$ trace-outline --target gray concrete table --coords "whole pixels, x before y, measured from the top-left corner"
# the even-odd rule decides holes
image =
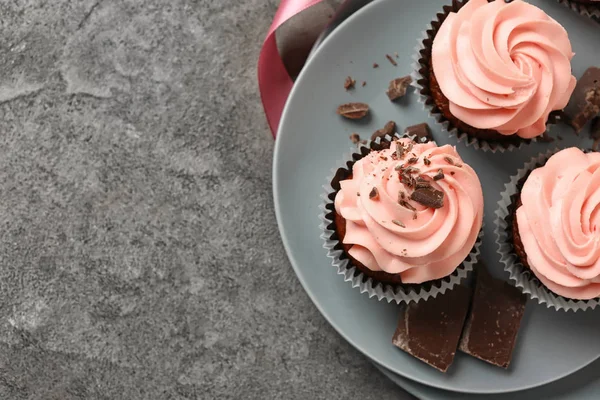
[[[303,291],[288,262],[278,234],[271,197],[271,164],[273,145],[261,107],[256,80],[256,62],[261,43],[277,5],[277,0],[4,0],[0,4],[0,399],[397,399],[405,396],[329,326]]]

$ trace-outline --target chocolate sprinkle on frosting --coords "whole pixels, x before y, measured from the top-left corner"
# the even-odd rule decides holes
[[[447,156],[445,156],[444,159],[447,163],[451,165],[455,165],[454,161],[451,157]]]
[[[407,227],[405,225],[405,224],[400,221],[396,220],[392,220],[393,223],[403,228]]]
[[[424,158],[423,161],[426,166],[427,166],[431,165],[431,161],[427,158]]]
[[[409,203],[405,200],[401,200],[400,203],[400,205],[410,210],[411,211],[416,211],[416,208]],[[412,196],[411,197],[412,199]]]
[[[411,194],[410,198],[418,203],[431,208],[437,209],[443,207],[444,203],[444,192],[431,188],[422,188],[416,190]]]
[[[379,196],[378,191],[376,187],[373,187],[370,193],[369,194],[369,198],[373,200],[377,199]]]
[[[440,168],[435,176],[433,176],[433,180],[435,181],[439,180],[444,179],[444,174],[442,169]]]

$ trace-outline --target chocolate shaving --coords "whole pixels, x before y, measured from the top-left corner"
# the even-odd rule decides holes
[[[347,90],[355,88],[356,80],[352,79],[353,78],[349,76],[345,78],[344,88]]]
[[[399,160],[403,158],[405,153],[405,149],[401,141],[396,141],[396,154]]]
[[[375,140],[378,137],[384,138],[387,135],[393,136],[395,132],[396,128],[396,125],[394,121],[388,121],[383,128],[376,131],[371,135],[371,140]]]
[[[418,158],[416,157],[412,157],[407,160],[408,165],[409,164],[416,164],[418,162]]]
[[[413,220],[416,220],[418,217],[418,215],[415,211],[413,214]]]
[[[416,211],[416,208],[409,203],[405,200],[402,200],[398,203],[402,206],[410,210],[411,211]]]
[[[405,224],[400,221],[396,220],[392,220],[393,223],[403,228],[407,227],[405,225]]]
[[[359,119],[364,117],[368,114],[369,110],[368,104],[364,103],[348,103],[339,106],[337,110],[337,114],[349,119]]]
[[[439,180],[444,179],[444,174],[442,169],[440,168],[435,176],[433,176],[433,180],[435,181]]]
[[[377,68],[380,66],[376,63],[374,63],[373,66],[373,68]]]
[[[455,175],[455,172],[453,171],[450,172],[451,175]]]
[[[426,166],[427,166],[431,165],[431,161],[427,158],[424,158],[423,161]]]
[[[444,159],[448,164],[453,165],[455,164],[453,159],[452,158],[448,156],[444,156]]]
[[[405,192],[401,191],[399,191],[399,195],[398,199],[399,198],[398,202],[400,203],[400,201],[405,199],[406,197],[406,196]]]
[[[387,95],[390,100],[393,101],[405,96],[408,87],[412,81],[412,78],[409,76],[404,76],[404,77],[393,79],[395,80],[390,81],[388,88],[386,92]]]
[[[366,81],[363,81],[362,83],[362,87],[365,87],[366,85]]]
[[[394,66],[397,66],[398,65],[396,61],[388,54],[386,54],[386,57],[390,63]]]
[[[354,145],[360,143],[360,135],[357,133],[353,133],[350,135],[350,139]]]
[[[379,199],[378,198],[379,196],[378,191],[376,187],[373,187],[370,193],[369,194],[369,198],[373,200]]]
[[[437,209],[443,207],[444,203],[444,192],[431,188],[422,188],[416,190],[411,194],[410,198],[418,203],[431,208]]]
[[[404,169],[404,165],[403,164],[399,164],[393,169],[396,171],[400,171]]]
[[[420,171],[420,169],[411,166],[405,169],[405,173],[412,174],[421,172]]]

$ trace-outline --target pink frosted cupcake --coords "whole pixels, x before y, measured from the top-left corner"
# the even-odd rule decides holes
[[[386,141],[381,149],[365,152],[348,168],[340,168],[331,182],[332,192],[326,199],[326,230],[324,238],[339,271],[359,286],[367,281],[371,290],[379,286],[381,297],[400,302],[429,297],[452,287],[465,277],[476,257],[483,216],[483,196],[480,182],[474,170],[463,162],[454,147],[448,145],[439,147],[433,142],[419,144],[406,137],[392,142]]]
[[[519,171],[508,186],[499,215],[504,215],[504,231],[499,230],[502,259],[516,284],[539,300],[557,308],[574,309],[595,307],[600,297],[600,153],[594,152],[585,153],[577,148],[569,148],[557,152],[546,159],[539,159]]]
[[[570,61],[574,54],[566,30],[539,8],[520,0],[509,2],[501,1],[471,0],[467,2],[458,1],[444,8],[445,14],[438,14],[438,20],[433,22],[419,53],[419,68],[416,81],[433,115],[452,133],[469,141],[493,150],[498,147],[518,146],[521,142],[538,137],[546,132],[546,126],[553,111],[563,109],[568,102],[576,84]]]

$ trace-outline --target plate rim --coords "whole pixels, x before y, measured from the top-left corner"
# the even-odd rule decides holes
[[[391,372],[418,383],[438,389],[459,393],[474,394],[498,394],[522,391],[546,385],[564,378],[575,373],[588,366],[599,358],[600,354],[588,362],[581,365],[576,369],[556,377],[529,385],[510,389],[492,390],[458,390],[439,382],[428,382],[421,378],[413,376],[406,372],[398,370],[393,366],[382,363],[374,359],[358,344],[347,336],[334,321],[332,317],[322,307],[315,294],[309,287],[302,273],[302,269],[299,262],[292,255],[290,243],[283,227],[282,217],[279,198],[278,181],[279,170],[277,166],[281,157],[282,138],[283,129],[288,116],[291,112],[290,105],[292,99],[311,68],[307,68],[319,54],[325,51],[326,47],[336,36],[340,30],[350,25],[372,9],[387,2],[400,0],[364,0],[369,2],[335,26],[331,31],[325,33],[324,37],[320,35],[310,53],[306,63],[295,81],[284,106],[276,136],[272,166],[272,186],[274,207],[278,229],[287,257],[304,290],[320,313],[342,338],[370,360]],[[418,37],[413,38],[416,46]],[[331,26],[334,22],[335,16],[330,22]]]

